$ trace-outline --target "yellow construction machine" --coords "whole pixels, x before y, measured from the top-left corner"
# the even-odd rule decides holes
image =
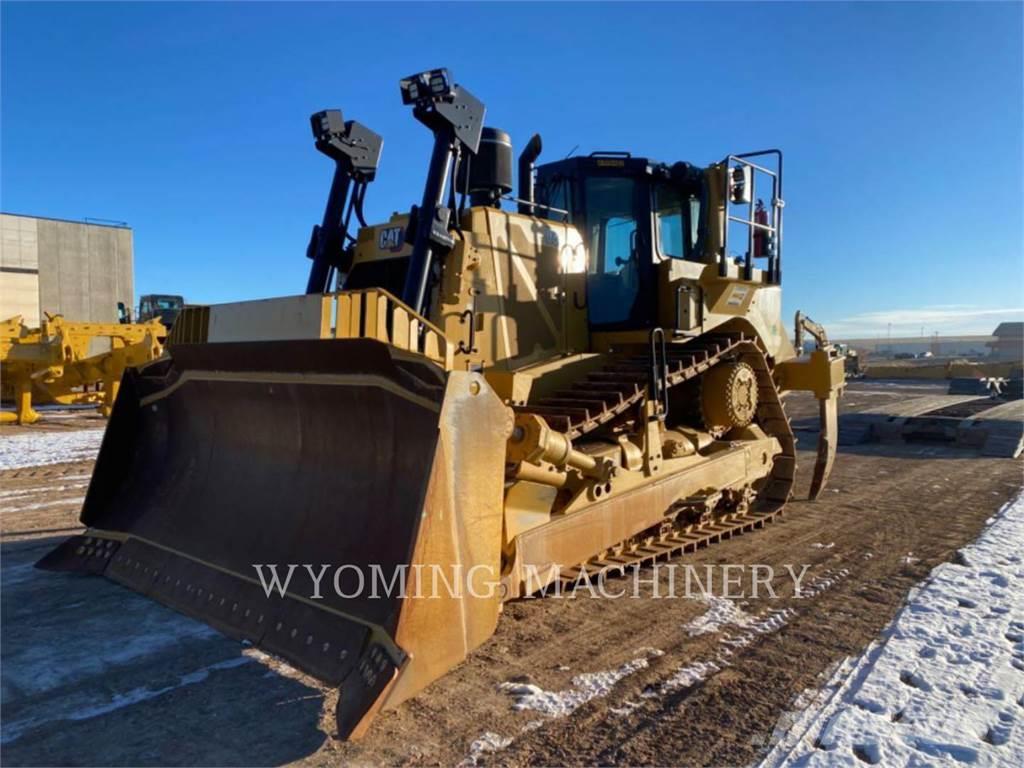
[[[162,344],[168,332],[158,320],[138,324],[77,322],[66,321],[61,315],[48,314],[39,328],[28,328],[19,315],[0,322],[0,372],[4,398],[13,401],[16,410],[0,412],[0,420],[6,423],[30,424],[39,420],[39,413],[33,409],[33,398],[63,405],[96,405],[105,416],[110,416],[125,367],[140,365],[156,359],[162,352]]]
[[[542,140],[534,135],[518,160],[519,198],[512,198],[512,141],[502,130],[484,127],[484,105],[439,69],[402,80],[402,99],[435,136],[421,204],[378,225],[363,221],[363,199],[379,163],[381,137],[333,109],[312,116],[316,147],[337,163],[327,207],[306,251],[312,262],[306,295],[182,310],[169,339],[169,355],[125,376],[81,515],[88,529],[47,556],[40,566],[100,573],[265,649],[341,689],[336,719],[342,737],[358,737],[380,707],[394,707],[455,666],[494,632],[503,603],[580,577],[598,578],[762,526],[780,513],[792,493],[797,456],[781,393],[801,389],[819,398],[823,422],[811,494],[821,493],[836,453],[836,400],[844,384],[843,361],[816,325],[797,321],[819,339],[813,352],[799,357],[780,319],[782,266],[782,152],[729,155],[708,167],[658,162],[626,152],[600,152],[536,166]],[[270,590],[264,578],[272,565],[287,583]]]

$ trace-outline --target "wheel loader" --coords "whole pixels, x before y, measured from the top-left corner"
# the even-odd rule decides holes
[[[781,512],[792,493],[797,457],[781,394],[809,390],[820,402],[822,425],[811,495],[823,489],[836,451],[836,402],[844,384],[843,361],[821,332],[810,355],[798,355],[780,319],[783,240],[782,152],[731,154],[706,168],[607,150],[537,165],[543,142],[534,135],[518,159],[518,197],[513,197],[513,147],[508,133],[484,124],[485,106],[441,69],[401,80],[402,100],[435,137],[421,202],[382,223],[366,223],[362,203],[378,169],[383,140],[370,129],[332,109],[312,116],[315,146],[335,163],[325,212],[306,249],[312,263],[305,295],[182,309],[162,359],[125,374],[81,513],[86,529],[41,560],[40,567],[98,573],[281,657],[340,690],[336,722],[341,738],[360,737],[380,708],[393,708],[454,667],[494,633],[504,603],[586,575],[601,578],[765,525]],[[264,579],[272,566],[283,579],[273,590]]]

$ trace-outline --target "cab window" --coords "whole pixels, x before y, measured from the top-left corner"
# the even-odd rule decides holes
[[[683,194],[676,188],[666,185],[658,185],[655,189],[655,214],[659,256],[663,257],[696,260],[700,261],[700,256],[696,251],[700,212],[700,201],[696,196]]]
[[[597,177],[586,180],[587,225],[589,232],[589,242],[592,252],[589,273],[618,274],[635,255],[636,222],[634,214],[634,196],[635,182],[628,178],[603,178]]]
[[[563,211],[571,211],[572,207],[570,181],[567,177],[556,176],[545,183],[538,185],[538,200],[537,215],[550,221],[566,222],[571,220],[571,216]]]
[[[637,244],[637,223],[635,215],[635,183],[633,179],[618,177],[591,177],[585,183],[586,225],[590,255],[588,270],[588,302],[591,325],[607,325],[627,322],[633,317],[640,297],[641,267]]]

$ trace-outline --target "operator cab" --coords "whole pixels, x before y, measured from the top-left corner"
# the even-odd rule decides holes
[[[589,253],[586,284],[589,325],[597,330],[625,330],[656,326],[657,265],[670,258],[702,262],[706,196],[702,171],[686,163],[668,165],[622,153],[601,152],[537,166],[537,214],[547,219],[570,222],[579,230]]]
[[[152,319],[158,319],[169,331],[184,305],[184,297],[175,295],[145,295],[141,297],[138,316],[138,322],[145,322]]]

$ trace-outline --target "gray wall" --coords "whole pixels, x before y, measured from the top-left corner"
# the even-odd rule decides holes
[[[32,328],[38,326],[41,314],[39,306],[38,256],[36,218],[0,215],[0,320],[5,320],[16,315],[22,316],[22,321]]]
[[[62,314],[69,321],[116,322],[118,301],[130,307],[134,304],[132,232],[131,228],[3,214],[0,218],[0,227],[3,231],[2,250],[0,254],[0,318],[20,313],[25,314],[25,283],[33,262],[37,269],[39,317],[45,312]]]

